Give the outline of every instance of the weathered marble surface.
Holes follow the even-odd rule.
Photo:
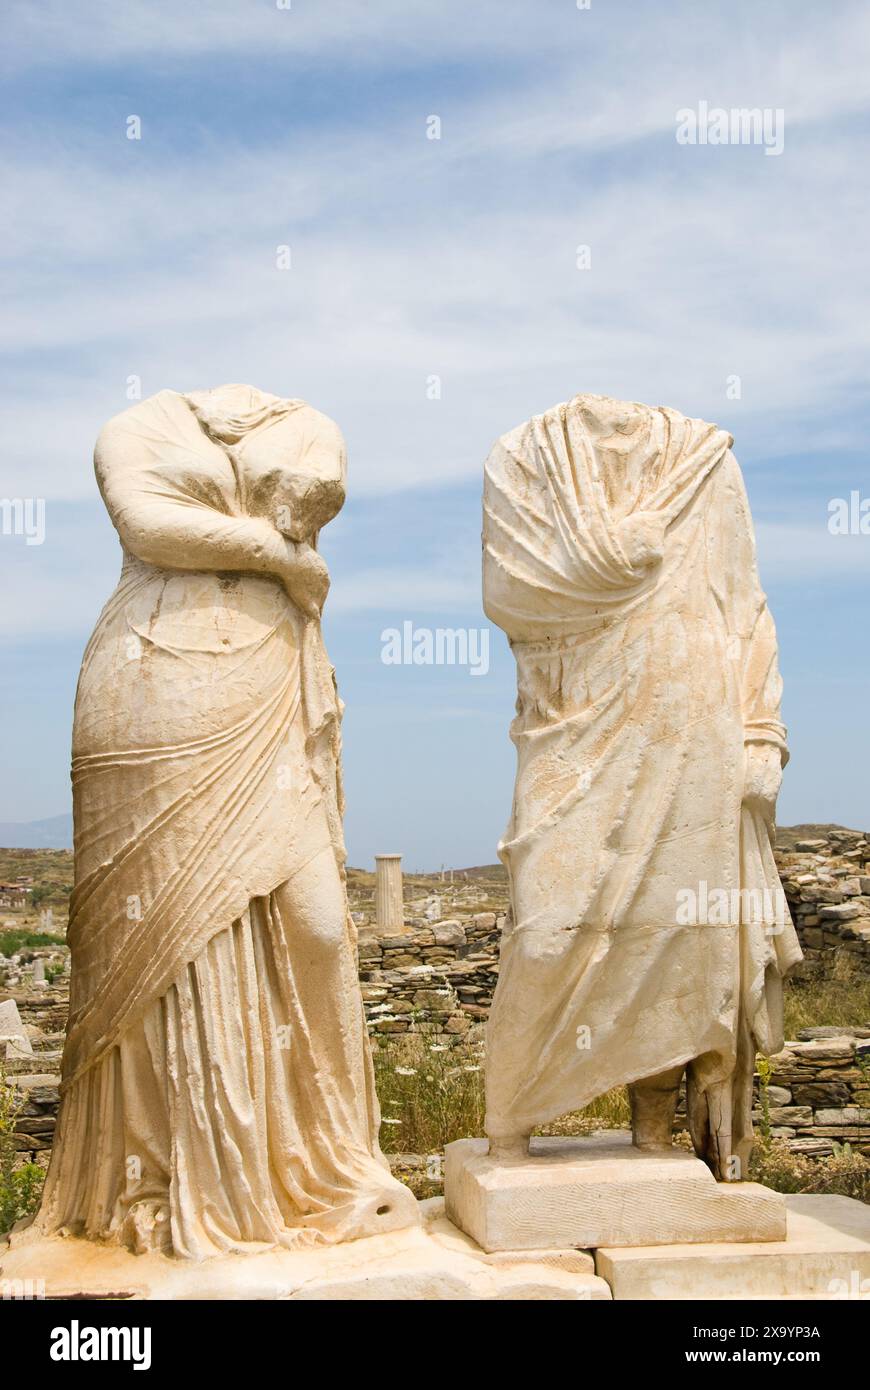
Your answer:
[[[376,1300],[403,1301],[488,1301],[513,1300],[608,1301],[611,1295],[607,1283],[595,1274],[591,1255],[582,1251],[522,1251],[488,1255],[446,1219],[441,1198],[419,1204],[422,1225],[356,1240],[327,1248],[266,1251],[201,1262],[183,1261],[152,1251],[137,1257],[119,1245],[53,1237],[38,1239],[28,1232],[13,1236],[11,1250],[0,1245],[0,1285],[15,1297],[15,1281],[44,1280],[46,1297],[69,1298],[85,1290],[90,1297],[110,1296],[139,1299],[256,1299],[338,1301]]]
[[[787,1196],[788,1228],[786,1239],[740,1244],[726,1242],[598,1249],[593,1258],[585,1250],[518,1250],[486,1253],[447,1218],[441,1198],[420,1203],[422,1226],[317,1250],[273,1251],[202,1262],[183,1261],[153,1251],[136,1257],[120,1245],[51,1237],[39,1239],[29,1232],[13,1236],[11,1248],[0,1246],[0,1284],[7,1298],[26,1291],[30,1280],[44,1280],[45,1296],[63,1299],[85,1292],[91,1297],[230,1300],[244,1298],[310,1301],[629,1300],[866,1299],[870,1290],[870,1210],[857,1200],[835,1196]]]
[[[29,1057],[33,1050],[32,1044],[23,1024],[15,1001],[10,999],[0,1002],[0,1062]]]
[[[404,915],[401,855],[389,853],[375,856],[376,874],[375,901],[375,919],[378,930],[385,932],[393,931],[398,934],[405,930]]]
[[[689,1121],[696,1149],[722,1179],[745,1175],[752,1141],[751,1102],[755,1053],[781,1049],[781,980],[801,957],[772,856],[771,832],[785,749],[774,626],[759,583],[748,503],[729,434],[670,410],[582,394],[511,431],[495,444],[485,465],[483,605],[509,638],[517,661],[518,711],[511,730],[519,761],[512,816],[499,852],[511,875],[513,919],[505,933],[488,1034],[486,1130],[498,1153],[523,1153],[531,1130],[623,1083],[633,1086],[635,1142],[651,1151],[668,1146],[679,1079],[687,1075]],[[721,904],[718,917],[686,913],[687,897],[706,904],[709,893]]]
[[[595,1259],[597,1272],[610,1283],[615,1300],[735,1300],[758,1299],[866,1300],[870,1295],[870,1207],[843,1195],[787,1195],[788,1227],[786,1240],[752,1244],[717,1243],[693,1245],[666,1245],[629,1249],[598,1249]]]
[[[486,1139],[461,1140],[447,1146],[445,1160],[447,1215],[486,1251],[549,1248],[625,1247],[727,1240],[733,1242],[785,1240],[786,1214],[783,1196],[755,1183],[718,1184],[704,1162],[682,1149],[644,1154],[632,1145],[629,1134],[613,1130],[583,1139],[532,1138],[529,1154],[506,1159],[489,1155]]]
[[[100,490],[122,543],[123,571],[85,652],[77,693],[73,742],[75,877],[68,934],[72,964],[61,1112],[36,1233],[66,1233],[191,1260],[269,1249],[326,1246],[417,1223],[417,1207],[408,1189],[392,1178],[378,1146],[379,1117],[344,882],[338,695],[319,626],[329,575],[317,549],[318,532],[341,508],[345,489],[345,445],[335,424],[300,400],[284,400],[245,385],[186,394],[165,390],[109,421],[96,443],[95,464]]]

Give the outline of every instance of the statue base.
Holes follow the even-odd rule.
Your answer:
[[[554,1251],[487,1254],[445,1218],[442,1198],[420,1203],[422,1225],[338,1245],[298,1251],[268,1249],[260,1253],[222,1256],[195,1263],[155,1254],[134,1255],[124,1248],[71,1237],[37,1236],[24,1229],[13,1233],[7,1246],[0,1244],[0,1299],[31,1298],[112,1300],[193,1300],[388,1301],[611,1300],[609,1285],[595,1274],[593,1258],[586,1251]]]
[[[591,1249],[722,1242],[780,1242],[786,1240],[786,1205],[782,1195],[753,1182],[718,1183],[704,1162],[683,1149],[644,1152],[633,1147],[629,1134],[612,1131],[584,1138],[532,1138],[528,1156],[490,1158],[487,1139],[461,1140],[447,1146],[445,1153],[445,1203],[449,1218],[486,1252],[560,1247]]]
[[[609,1283],[614,1300],[857,1300],[870,1298],[870,1207],[856,1199],[843,1196],[798,1194],[785,1197],[788,1216],[788,1240],[749,1244],[664,1245],[642,1248],[599,1249],[595,1253],[596,1271]]]
[[[563,1248],[486,1253],[446,1217],[440,1197],[421,1203],[422,1226],[305,1253],[271,1250],[259,1254],[223,1256],[197,1263],[152,1255],[137,1256],[121,1248],[72,1238],[38,1237],[25,1230],[13,1234],[10,1245],[0,1247],[0,1299],[383,1301],[649,1300],[860,1299],[870,1294],[870,1208],[850,1197],[797,1195],[787,1197],[788,1239],[753,1243],[678,1244],[628,1248],[604,1247],[593,1252]]]

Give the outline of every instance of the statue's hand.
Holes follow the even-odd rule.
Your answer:
[[[780,750],[777,746],[764,742],[750,742],[745,745],[745,755],[743,803],[762,814],[768,821],[773,819],[782,777],[782,760]]]
[[[620,545],[632,569],[638,571],[649,569],[661,562],[664,552],[666,529],[664,519],[658,513],[638,511],[623,518],[617,525],[617,534]]]
[[[295,605],[309,618],[316,618],[320,616],[330,583],[328,568],[320,555],[308,543],[286,540],[287,562],[282,574],[285,589]]]

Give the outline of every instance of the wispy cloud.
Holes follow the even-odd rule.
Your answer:
[[[117,543],[99,508],[89,458],[100,425],[127,405],[128,378],[140,378],[143,394],[239,379],[307,399],[339,420],[349,443],[351,504],[326,541],[335,578],[330,604],[338,633],[377,621],[399,601],[410,614],[473,612],[479,601],[477,479],[491,440],[527,416],[583,389],[674,405],[731,429],[756,508],[761,576],[800,623],[803,585],[845,593],[866,582],[868,539],[828,536],[825,506],[832,489],[870,488],[866,463],[866,179],[870,11],[851,0],[826,8],[806,0],[737,0],[725,6],[609,0],[582,12],[567,0],[352,0],[178,4],[176,0],[12,1],[4,16],[7,108],[0,173],[6,198],[6,314],[0,331],[6,443],[0,461],[0,495],[49,499],[47,544],[29,551],[0,542],[6,640],[87,632],[117,573]],[[785,152],[772,159],[757,148],[678,147],[674,135],[677,110],[699,103],[785,110]],[[134,112],[143,118],[143,140],[127,141],[124,121]],[[276,247],[292,246],[292,270],[276,269]],[[441,116],[441,140],[426,140],[426,116]],[[591,268],[577,269],[577,247],[590,247]]]

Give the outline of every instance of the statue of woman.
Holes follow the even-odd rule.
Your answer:
[[[487,1128],[493,1152],[523,1153],[532,1128],[585,1105],[617,1084],[630,1084],[635,1145],[652,1149],[669,1146],[679,1084],[686,1073],[688,1119],[695,1146],[719,1178],[745,1177],[752,1140],[752,1082],[756,1050],[772,1054],[782,1047],[781,980],[801,957],[772,856],[773,814],[786,752],[774,627],[757,574],[751,518],[730,435],[675,411],[582,394],[513,430],[496,443],[486,464],[484,499],[484,607],[510,639],[518,671],[517,715],[511,730],[519,759],[512,819],[500,852],[509,872],[513,921],[505,936],[488,1037]]]
[[[345,489],[345,446],[336,425],[300,400],[284,400],[243,385],[183,394],[167,390],[113,418],[99,436],[94,459],[100,490],[123,547],[123,569],[85,653],[77,692],[73,741],[75,884],[70,910],[71,1002],[58,1130],[37,1228],[197,1259],[221,1253],[340,1242],[416,1223],[415,1199],[391,1174],[378,1146],[379,1117],[344,884],[339,732],[340,707],[319,624],[329,576],[316,548],[318,532],[341,508]]]

